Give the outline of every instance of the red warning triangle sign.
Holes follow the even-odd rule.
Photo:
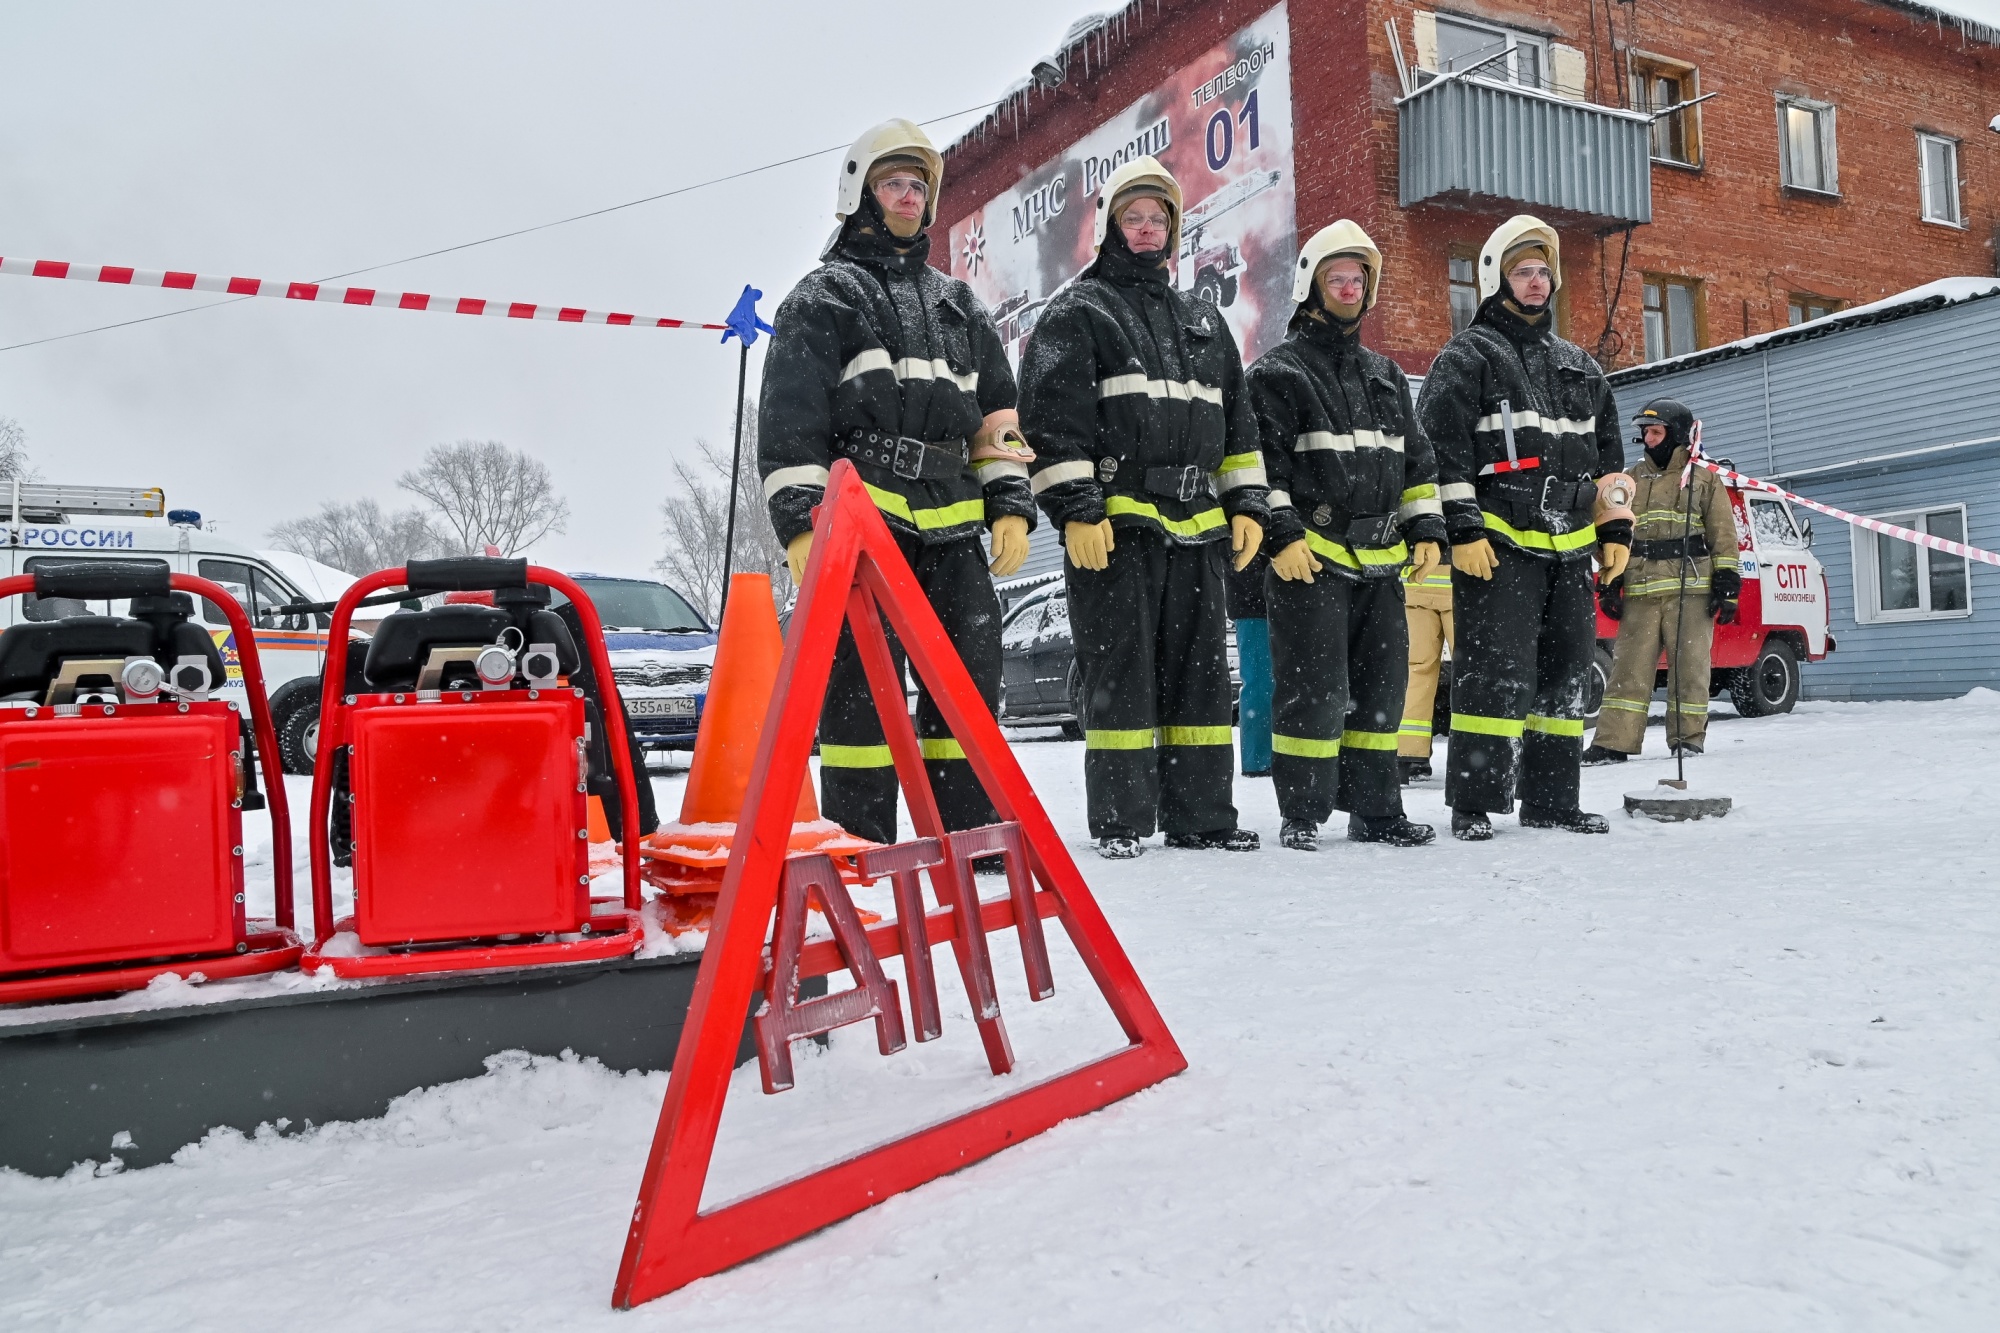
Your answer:
[[[613,1305],[628,1308],[750,1259],[1080,1115],[1096,1110],[1184,1070],[1184,1058],[1029,783],[851,463],[836,462],[816,523],[812,555],[786,640],[779,689],[766,716],[750,784],[617,1277]],[[1018,878],[1009,899],[978,904],[985,931],[1014,926],[1026,915],[1059,919],[1129,1043],[1108,1055],[955,1117],[704,1213],[699,1208],[750,998],[763,980],[765,944],[785,872],[792,822],[843,620],[851,622],[918,838],[935,839],[942,833],[915,732],[880,622],[885,614],[1002,819],[1018,826],[1037,891]],[[999,1073],[1013,1065],[996,1005],[978,1023],[990,1065]],[[931,937],[949,936],[970,985],[976,973],[967,956],[984,954],[984,939],[946,925]]]

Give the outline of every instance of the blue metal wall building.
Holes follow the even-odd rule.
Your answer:
[[[1704,422],[1704,446],[1711,454],[1814,500],[1873,517],[1963,505],[1969,544],[2000,551],[2000,279],[1948,279],[1885,301],[1770,334],[1612,375],[1622,420],[1657,395],[1684,400]],[[1814,515],[1814,550],[1829,577],[1837,652],[1802,671],[1805,697],[1860,700],[1954,697],[1976,687],[2000,688],[2000,568],[1971,561],[1965,607],[1883,616],[1876,608],[1898,575],[1881,573],[1870,537],[1824,515]],[[1956,601],[1955,583],[1925,584],[1932,599]],[[1917,576],[1931,578],[1923,551],[1917,551]],[[1946,568],[1938,578],[1956,580],[1955,568]]]

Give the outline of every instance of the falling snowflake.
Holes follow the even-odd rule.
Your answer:
[[[976,275],[984,259],[985,241],[982,224],[975,220],[970,226],[962,247],[963,255],[968,275]]]

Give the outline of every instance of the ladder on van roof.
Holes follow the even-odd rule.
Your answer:
[[[63,485],[24,481],[15,477],[11,482],[11,521],[16,524],[23,522],[23,513],[69,515],[122,515],[161,517],[166,513],[164,490],[158,487],[141,488]]]

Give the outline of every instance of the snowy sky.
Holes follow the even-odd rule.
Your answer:
[[[945,7],[897,24],[879,6],[845,3],[524,5],[350,3],[333,6],[103,4],[14,8],[0,66],[0,255],[314,280],[826,148],[810,161],[606,217],[352,279],[382,287],[718,319],[746,281],[767,291],[766,312],[811,263],[830,226],[834,153],[865,126],[893,114],[928,120],[996,96],[1051,50],[1068,24],[1106,0],[1014,0],[1005,7]],[[255,301],[0,354],[0,415],[19,419],[46,480],[166,486],[171,503],[199,508],[229,536],[258,543],[272,522],[363,495],[400,503],[392,480],[431,444],[464,437],[501,439],[549,461],[575,512],[569,533],[537,553],[564,566],[641,573],[659,551],[657,509],[675,452],[729,435],[737,358],[710,334],[567,327]],[[0,347],[213,300],[12,278],[0,281]],[[1953,0],[1953,9],[2000,24],[2000,0]],[[941,144],[973,119],[931,126]]]

